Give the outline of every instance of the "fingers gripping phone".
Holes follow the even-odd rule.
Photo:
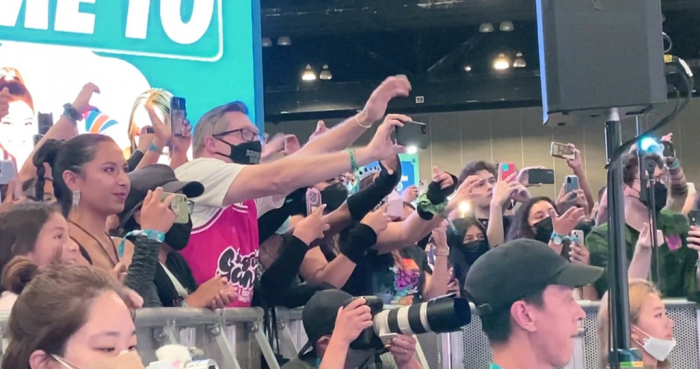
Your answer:
[[[559,143],[555,142],[551,142],[550,153],[551,156],[570,160],[575,158],[575,153],[574,148],[566,144]]]
[[[425,123],[411,121],[404,123],[404,127],[396,127],[395,134],[396,144],[407,147],[410,146],[414,146],[423,149],[428,148],[430,139],[427,134],[427,127]]]
[[[172,97],[171,101],[170,114],[171,131],[174,136],[183,136],[184,130],[184,124],[187,113],[186,112],[186,100],[181,97]]]
[[[174,223],[179,224],[187,224],[189,220],[190,211],[190,207],[187,196],[183,194],[179,194],[167,193],[163,192],[161,200],[165,201],[169,196],[174,195],[175,197],[170,205],[170,209],[175,213],[176,217]]]
[[[565,193],[569,193],[573,191],[577,190],[580,188],[579,183],[579,178],[574,175],[570,175],[566,177],[566,182]]]

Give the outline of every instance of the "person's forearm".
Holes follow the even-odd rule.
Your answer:
[[[449,278],[449,270],[448,255],[436,255],[435,259],[435,263],[432,275],[428,283],[426,283],[426,287],[422,297],[424,302],[434,298],[442,296],[447,294],[447,287],[450,281]]]
[[[406,220],[396,223],[390,223],[386,230],[377,235],[378,240],[374,248],[381,254],[388,253],[394,250],[409,246],[417,242],[427,235],[432,229],[430,226],[435,219],[431,220],[426,220],[420,217],[416,210]]]
[[[19,176],[22,182],[30,179],[36,177],[36,168],[33,163],[32,159],[40,147],[49,139],[62,140],[68,140],[78,135],[77,124],[78,123],[62,115],[59,119],[47,132],[34,148],[28,159],[24,163],[19,173]]]
[[[578,168],[573,172],[579,179],[579,184],[584,193],[588,206],[586,210],[586,216],[590,216],[592,210],[595,204],[595,202],[591,188],[585,172],[582,168]]]
[[[161,307],[162,304],[157,296],[154,283],[158,261],[158,257],[161,243],[141,235],[134,238],[134,253],[124,284],[127,287],[133,290],[144,298],[144,307]]]
[[[345,366],[346,359],[349,347],[349,345],[342,342],[338,339],[333,336],[332,335],[330,340],[322,361],[320,365],[319,369],[343,369]]]
[[[288,292],[292,285],[304,259],[305,254],[308,250],[308,245],[296,237],[292,236],[283,247],[281,252],[276,259],[263,273],[260,279],[260,289],[269,307],[278,305],[284,295]]]
[[[324,217],[327,222],[329,226],[328,230],[323,233],[327,236],[334,235],[340,232],[351,224],[352,219],[346,200],[339,208],[328,214]]]
[[[677,212],[681,212],[685,204],[688,193],[688,188],[686,178],[677,158],[675,158],[669,163],[667,163],[670,179],[670,195],[668,203],[665,208]]]
[[[189,161],[189,159],[187,155],[187,152],[184,152],[174,151],[170,159],[170,167],[174,170],[185,164]]]
[[[502,212],[503,206],[494,205],[492,204],[489,211],[489,220],[487,228],[487,239],[489,244],[492,248],[505,243],[504,236],[503,213]]]
[[[641,247],[637,245],[635,248],[633,257],[628,268],[628,279],[647,279],[649,275],[651,266],[651,257],[652,249],[647,247]]]
[[[366,122],[366,114],[361,113],[349,118],[305,145],[302,149],[295,154],[298,156],[307,156],[333,152],[346,149],[356,141],[367,129],[360,126],[368,126],[374,122]]]
[[[159,138],[155,138],[153,142],[136,168],[136,170],[140,169],[148,165],[157,164],[162,154],[163,149],[165,144]],[[153,150],[152,148],[156,149],[158,150]]]
[[[316,271],[313,275],[308,278],[305,278],[311,285],[319,285],[324,283],[328,283],[338,289],[340,289],[346,284],[353,272],[356,266],[357,265],[345,255],[339,254],[332,261]]]
[[[269,164],[271,174],[277,173],[275,180],[280,193],[287,194],[299,188],[313,185],[325,181],[342,173],[351,171],[353,169],[351,165],[351,157],[348,151],[342,151],[328,154],[309,156],[300,156],[292,155]],[[355,162],[358,167],[366,165],[378,159],[367,148],[355,149]]]

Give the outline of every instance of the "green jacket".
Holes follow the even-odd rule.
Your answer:
[[[665,237],[680,236],[681,247],[674,251],[670,250],[666,242],[659,248],[659,259],[660,279],[658,287],[664,297],[687,298],[692,301],[699,302],[700,298],[696,277],[696,264],[698,260],[698,252],[687,247],[686,241],[689,224],[687,216],[667,210],[662,210],[657,217],[657,228],[663,232]],[[585,239],[585,244],[590,252],[591,265],[602,267],[606,269],[606,273],[593,285],[601,298],[608,288],[608,277],[607,273],[608,259],[608,222],[600,226],[593,229]],[[634,250],[640,233],[627,224],[625,230],[626,250],[628,266],[634,254]]]

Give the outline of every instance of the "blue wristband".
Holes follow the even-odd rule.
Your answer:
[[[357,163],[354,149],[347,149],[347,151],[350,157],[351,171],[353,173],[359,170]]]
[[[162,151],[162,149],[157,147],[154,143],[151,143],[148,149],[148,151],[152,151],[154,152],[161,153]]]
[[[162,232],[154,230],[136,230],[127,233],[122,239],[118,249],[119,258],[122,258],[124,253],[124,248],[126,240],[129,237],[142,235],[146,237],[151,240],[156,241],[160,243],[164,242],[165,238],[165,234]]]

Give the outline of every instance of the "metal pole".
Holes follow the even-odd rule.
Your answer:
[[[608,271],[611,334],[610,357],[610,369],[619,369],[621,363],[636,361],[630,350],[631,345],[627,269],[623,191],[622,168],[620,159],[611,163],[610,159],[613,154],[621,145],[621,123],[618,109],[614,108],[608,112],[605,127],[606,149],[608,168],[608,237],[609,256]]]

